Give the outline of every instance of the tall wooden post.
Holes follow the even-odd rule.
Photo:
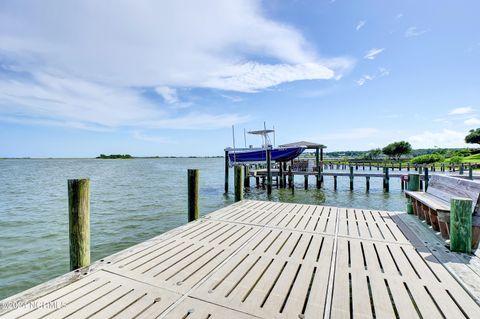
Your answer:
[[[353,174],[354,167],[352,166],[349,167],[350,171],[349,175],[350,183],[350,190],[352,191],[354,188],[354,172]]]
[[[243,200],[243,168],[245,168],[241,165],[236,165],[234,168],[234,174],[235,194],[235,202],[237,202]]]
[[[282,181],[284,188],[287,188],[287,179],[286,175],[287,169],[287,162],[283,162],[283,172],[284,172]]]
[[[188,222],[196,220],[199,218],[199,169],[188,169],[187,173],[188,177]]]
[[[421,165],[418,170],[418,171],[421,176],[423,172],[423,168]],[[423,182],[421,178],[420,180],[420,190],[424,189],[423,188]]]
[[[282,162],[279,162],[279,177],[280,175],[279,184],[280,187],[278,188],[282,188],[284,187],[283,174],[284,174]],[[278,185],[278,182],[277,183]]]
[[[337,175],[335,175],[333,176],[334,180],[334,190],[337,190]]]
[[[370,188],[370,176],[366,176],[366,191],[368,192]]]
[[[320,159],[320,151],[318,147],[316,150],[316,166],[317,170],[316,181],[316,185],[317,189],[320,189],[321,185],[321,176]]]
[[[473,171],[471,163],[469,166],[469,179],[472,180],[473,180]]]
[[[308,174],[305,174],[304,177],[304,187],[306,191],[308,188],[308,176],[309,178]]]
[[[224,188],[225,194],[227,194],[229,189],[229,160],[228,151],[225,151],[225,183]]]
[[[428,188],[429,180],[429,171],[427,167],[425,167],[424,170],[424,191],[426,192]]]
[[[80,268],[85,267],[90,265],[90,180],[88,179],[72,179],[68,180],[69,228],[70,256],[70,270],[74,270]]]
[[[324,181],[323,172],[323,163],[324,159],[323,152],[323,148],[320,148],[320,161],[322,168],[321,166],[320,175],[320,187],[322,187]]]
[[[390,168],[386,167],[384,169],[384,190],[385,192],[389,192],[389,169]]]
[[[244,170],[244,187],[248,187],[249,189],[250,185],[250,177],[249,166],[247,165],[245,165]]]
[[[419,191],[420,189],[420,175],[418,174],[410,174],[409,173],[408,178],[407,190],[412,191]],[[412,200],[409,196],[408,198],[407,207],[407,213],[409,214],[413,214],[413,207]]]
[[[472,200],[468,198],[452,198],[451,201],[450,224],[450,250],[456,252],[471,253],[472,231]]]
[[[267,193],[269,196],[272,192],[272,181],[271,162],[271,151],[270,147],[269,147],[266,152],[267,168]]]
[[[293,181],[292,166],[289,166],[288,169],[288,186],[289,188],[293,188],[294,181],[293,183]]]

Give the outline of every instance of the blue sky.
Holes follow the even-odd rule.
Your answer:
[[[235,125],[237,144],[243,144],[243,129],[259,129],[266,122],[277,129],[276,140],[280,143],[307,140],[326,144],[329,150],[366,150],[398,140],[409,140],[415,148],[432,147],[462,147],[465,134],[469,129],[480,127],[480,1],[355,1],[339,0],[295,1],[281,0],[259,1],[184,0],[170,1],[12,1],[0,2],[0,157],[91,157],[103,153],[128,153],[139,156],[152,155],[221,155],[224,147],[231,145],[231,125]],[[248,144],[260,144],[256,137],[248,137]]]

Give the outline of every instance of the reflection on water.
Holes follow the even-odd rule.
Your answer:
[[[91,231],[92,259],[96,260],[160,234],[185,223],[187,219],[186,212],[187,207],[186,170],[192,168],[200,168],[200,208],[202,215],[211,212],[233,202],[233,179],[230,183],[231,194],[224,195],[223,159],[149,159],[126,160],[62,159],[43,160],[0,160],[0,299],[26,289],[69,271],[68,247],[67,178],[91,177]],[[356,178],[354,192],[348,191],[348,177],[338,177],[338,191],[333,191],[333,177],[326,177],[324,190],[314,189],[314,177],[310,177],[310,190],[303,190],[303,177],[297,177],[295,190],[285,189],[275,190],[269,198],[264,190],[255,188],[253,179],[252,188],[246,192],[246,198],[253,199],[389,210],[403,210],[405,205],[398,179],[391,178],[390,193],[382,193],[382,178],[372,178],[370,194],[365,192],[365,178]]]

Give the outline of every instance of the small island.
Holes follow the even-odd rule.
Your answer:
[[[134,158],[129,154],[111,154],[109,155],[101,154],[95,158],[100,159],[129,159]]]

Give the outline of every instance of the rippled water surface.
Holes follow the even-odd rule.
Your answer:
[[[200,168],[200,208],[202,214],[206,214],[233,202],[233,194],[224,195],[223,159],[143,159],[121,160],[69,159],[48,159],[0,160],[0,299],[4,298],[69,271],[68,243],[67,178],[91,177],[91,242],[92,259],[96,260],[160,234],[185,223],[187,206],[186,177],[187,168]],[[264,190],[252,187],[246,194],[246,198],[255,199],[389,210],[404,210],[405,204],[398,178],[391,178],[390,193],[382,193],[382,182],[380,178],[372,178],[370,192],[365,193],[365,178],[355,178],[355,192],[348,191],[348,177],[338,177],[338,191],[333,191],[333,177],[326,177],[324,190],[314,190],[314,180],[311,176],[310,190],[303,190],[303,177],[298,177],[295,191],[287,189],[275,190],[269,199]]]

